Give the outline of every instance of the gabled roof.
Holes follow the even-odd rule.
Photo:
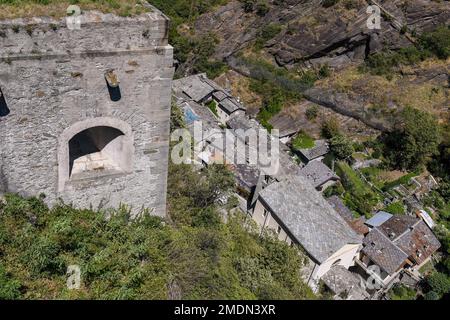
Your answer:
[[[375,263],[389,274],[395,273],[398,269],[402,267],[409,255],[407,254],[399,248],[391,241],[376,227],[364,238],[364,247],[361,251],[365,254]]]
[[[395,242],[402,250],[408,254],[410,258],[414,260],[419,265],[440,248],[440,243],[438,240],[424,222],[420,220],[413,228],[413,229],[399,237]]]
[[[201,74],[195,75],[179,79],[173,81],[173,86],[174,90],[181,91],[189,97],[196,102],[200,103],[207,97],[213,93],[216,89],[211,85],[205,81],[207,75]]]
[[[368,226],[372,227],[376,227],[380,226],[385,222],[390,219],[393,215],[389,213],[383,211],[379,211],[371,218],[365,222]]]
[[[299,150],[302,155],[309,161],[313,160],[325,155],[329,152],[329,147],[328,143],[324,140],[316,140],[315,142],[315,146],[312,148],[305,149],[301,149]]]
[[[393,241],[395,240],[404,233],[414,226],[420,220],[414,217],[405,215],[393,215],[388,220],[380,225],[379,230],[387,237]]]
[[[380,226],[374,228],[364,240],[364,248],[362,251],[366,254],[376,263],[387,272],[391,274],[397,270],[407,258],[419,265],[439,249],[440,245],[438,240],[422,220],[410,216],[402,215],[396,215],[389,219]]]
[[[260,199],[273,213],[311,257],[321,264],[333,254],[347,244],[357,244],[362,243],[362,237],[356,234],[312,185],[303,176],[291,176],[279,182],[273,183],[260,192]]]
[[[230,114],[238,110],[245,110],[243,106],[233,98],[228,98],[228,97],[219,102],[219,107],[220,107],[225,110],[228,114]]]
[[[305,167],[301,169],[300,174],[307,178],[316,189],[321,186],[327,182],[332,180],[336,181],[340,179],[330,168],[320,161],[313,161],[308,163]]]

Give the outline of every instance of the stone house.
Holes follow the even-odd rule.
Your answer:
[[[226,123],[236,112],[241,111],[245,112],[245,107],[235,98],[231,96],[228,92],[213,81],[207,78],[206,74],[198,74],[182,78],[174,81],[173,88],[175,94],[179,96],[183,94],[188,98],[197,103],[202,104],[206,104],[211,102],[215,102],[215,115],[221,124],[225,125]]]
[[[358,264],[367,274],[372,276],[383,288],[389,286],[396,281],[401,272],[406,272],[412,275],[419,276],[418,270],[429,261],[431,257],[440,247],[440,243],[433,233],[423,221],[414,217],[405,215],[394,215],[379,225],[374,227],[364,239],[363,244],[363,248],[358,259],[356,260]]]
[[[305,275],[305,279],[312,288],[317,290],[320,278],[328,272],[333,266],[340,265],[347,269],[354,264],[354,260],[361,247],[362,237],[354,232],[314,187],[303,176],[290,176],[280,181],[272,183],[261,191],[252,214],[253,218],[263,231],[266,228],[273,230],[280,240],[285,241],[291,245],[296,245],[303,249],[309,259],[308,267],[309,271]]]

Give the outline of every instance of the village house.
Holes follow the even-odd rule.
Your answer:
[[[314,147],[310,148],[301,149],[297,151],[297,152],[301,159],[305,164],[307,164],[312,161],[322,161],[327,153],[329,152],[329,146],[326,140],[316,140],[314,143]]]
[[[206,74],[197,74],[173,81],[173,91],[178,95],[182,93],[191,100],[199,104],[205,104],[212,103],[215,115],[221,124],[225,124],[236,112],[240,111],[245,112],[245,108],[238,100],[233,97],[224,89],[211,80],[207,78]]]
[[[335,184],[335,183],[341,179],[327,166],[323,162],[319,161],[311,161],[306,166],[301,169],[300,174],[307,178],[311,183],[318,191],[322,191]]]
[[[384,288],[389,287],[396,282],[402,273],[406,273],[418,280],[420,276],[419,269],[430,260],[431,256],[440,248],[440,243],[425,223],[421,220],[411,216],[403,215],[395,215],[383,222],[381,222],[387,215],[378,215],[377,221],[368,221],[373,227],[369,234],[365,237],[360,255],[356,261],[361,268]],[[374,270],[373,266],[379,267],[379,273]]]
[[[272,183],[260,192],[252,217],[262,230],[267,229],[272,230],[277,234],[279,239],[291,245],[297,245],[305,251],[309,260],[307,268],[309,271],[304,275],[307,282],[314,290],[318,290],[318,282],[333,266],[340,265],[347,269],[354,264],[354,259],[362,245],[362,237],[354,232],[321,195],[302,175],[285,177],[282,181]]]

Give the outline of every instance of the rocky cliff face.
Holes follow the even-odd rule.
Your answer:
[[[279,27],[279,33],[264,42],[264,50],[269,53],[277,64],[282,66],[303,63],[310,65],[322,64],[326,63],[333,67],[340,67],[355,60],[363,59],[370,53],[386,48],[393,49],[409,45],[409,39],[398,30],[399,26],[407,26],[410,31],[419,32],[430,30],[441,24],[450,21],[450,7],[448,1],[417,0],[411,1],[377,1],[392,17],[385,16],[382,20],[381,30],[370,30],[367,26],[367,20],[369,16],[366,11],[370,1],[358,0],[344,0],[331,7],[325,7],[320,0],[287,0],[283,1],[272,1],[269,10],[263,17],[253,12],[245,12],[240,1],[232,1],[214,11],[201,16],[195,24],[195,30],[200,33],[213,32],[222,40],[218,46],[215,54],[217,58],[226,59],[253,44],[261,34],[266,26],[272,25]]]
[[[264,15],[254,10],[246,12],[241,1],[233,1],[199,17],[195,23],[194,29],[197,35],[212,33],[216,35],[220,41],[215,50],[214,58],[226,61],[231,68],[246,76],[250,75],[249,69],[239,61],[239,56],[251,52],[255,56],[255,46],[259,46],[256,55],[271,63],[288,69],[301,68],[318,68],[326,64],[338,74],[361,64],[370,54],[387,50],[394,50],[413,45],[417,34],[433,30],[440,25],[450,23],[450,1],[416,0],[376,0],[339,0],[336,4],[329,6],[324,5],[324,1],[310,0],[269,1],[269,10]],[[438,115],[444,111],[448,96],[448,63],[437,67],[424,66],[411,70],[401,70],[402,78],[391,82],[386,82],[374,77],[358,75],[352,79],[334,79],[337,83],[330,81],[316,85],[305,93],[305,97],[311,101],[362,121],[368,125],[379,130],[389,130],[396,111],[401,103],[413,104],[427,103],[431,112]],[[367,11],[368,6],[375,3],[382,8],[381,30],[372,30],[368,28],[367,21],[370,16]],[[363,85],[371,81],[383,89],[393,87],[390,91]],[[378,95],[372,94],[373,91],[379,91]]]

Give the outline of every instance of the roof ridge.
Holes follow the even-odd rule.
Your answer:
[[[409,232],[411,232],[410,228],[414,228],[422,221],[420,218],[419,220],[415,222],[412,226],[408,228],[394,240],[391,242],[396,243],[401,238]]]
[[[390,242],[398,249],[408,257],[409,257],[409,254],[408,254],[402,250],[398,245],[397,247],[397,244],[386,236],[383,232],[379,230],[379,227],[374,227],[374,231],[375,230],[383,236],[381,237],[383,237]]]

